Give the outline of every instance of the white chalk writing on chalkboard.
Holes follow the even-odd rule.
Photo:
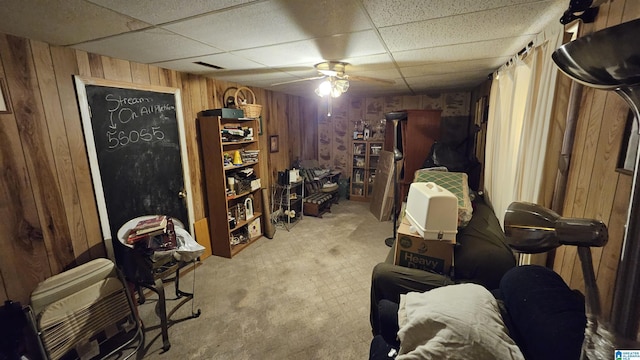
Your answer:
[[[141,104],[154,101],[154,98],[127,98],[112,94],[108,94],[104,97],[109,107],[108,110],[110,114],[110,128],[116,129],[118,122],[124,124],[128,123],[132,120],[138,118],[138,117],[155,113],[161,113],[165,111],[171,111],[175,110],[175,106],[170,104],[157,104],[150,106],[140,105]],[[134,107],[130,107],[126,105],[139,105]]]
[[[150,97],[123,97],[119,95],[108,93],[105,97],[109,114],[109,128],[106,132],[108,150],[112,151],[125,146],[143,141],[144,142],[160,141],[164,139],[165,135],[160,126],[151,126],[146,122],[141,122],[142,127],[131,129],[130,125],[133,120],[138,119],[142,120],[148,115],[158,114],[161,120],[165,120],[164,111],[175,111],[175,106],[169,103],[155,104],[147,104],[156,101]],[[122,130],[118,129],[120,124],[129,124],[128,128]]]

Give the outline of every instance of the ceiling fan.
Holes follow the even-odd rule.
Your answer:
[[[350,75],[346,74],[346,68],[349,63],[337,61],[326,61],[313,65],[319,74],[318,76],[271,84],[274,86],[305,81],[324,79],[327,79],[325,81],[321,82],[315,91],[317,95],[322,97],[330,95],[332,97],[337,97],[346,92],[349,87],[349,81],[362,81],[375,82],[390,85],[396,84],[394,81],[368,77]]]

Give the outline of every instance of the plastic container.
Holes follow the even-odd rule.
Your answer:
[[[416,232],[425,239],[432,240],[446,240],[455,242],[455,235],[457,234],[458,214],[457,208],[458,204],[457,197],[452,193],[446,189],[432,182],[415,182],[411,184],[408,195],[405,215],[410,225],[411,232]]]

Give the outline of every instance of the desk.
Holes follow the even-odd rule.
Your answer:
[[[136,248],[132,245],[126,243],[126,239],[130,229],[134,227],[139,221],[150,218],[156,215],[149,215],[135,218],[130,220],[119,229],[117,235],[119,242],[123,246],[124,270],[125,275],[134,285],[139,297],[138,303],[143,304],[146,300],[141,288],[146,288],[158,294],[158,305],[163,343],[163,351],[167,351],[171,347],[168,337],[169,318],[183,305],[194,298],[194,294],[179,290],[180,269],[192,262],[195,270],[195,260],[199,256],[197,252],[192,253],[190,257],[188,253],[177,251],[166,251],[147,253]],[[175,289],[176,297],[182,299],[167,315],[166,300],[164,288],[164,282],[175,282]],[[189,241],[195,242],[179,220],[172,218],[178,243]],[[198,309],[188,318],[198,318],[202,312]]]

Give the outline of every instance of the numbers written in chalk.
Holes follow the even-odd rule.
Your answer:
[[[117,148],[126,146],[133,143],[143,142],[162,141],[166,136],[159,126],[152,126],[149,128],[144,128],[137,130],[128,130],[130,131],[119,130],[107,131],[108,145],[108,149],[112,150]]]

